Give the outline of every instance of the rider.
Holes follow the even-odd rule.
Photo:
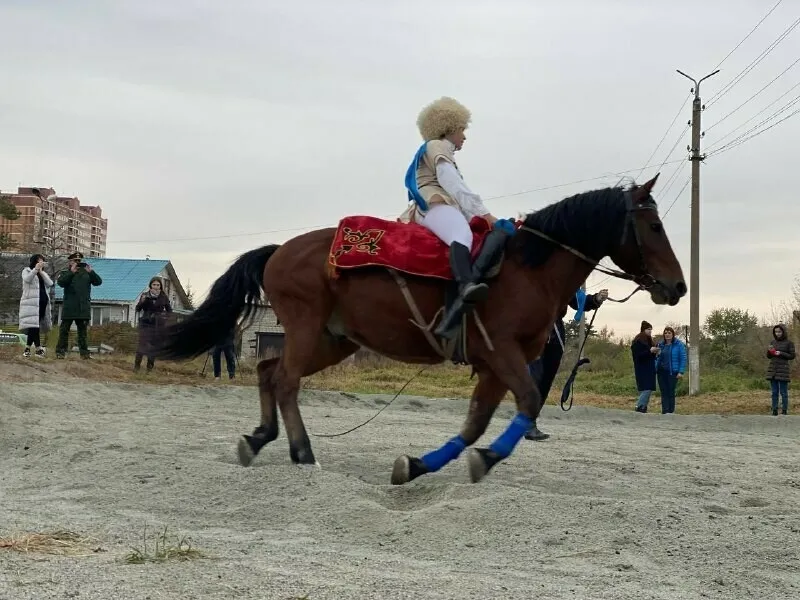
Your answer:
[[[514,225],[506,219],[498,219],[490,213],[479,196],[468,188],[456,164],[454,153],[462,148],[466,137],[464,133],[471,120],[471,112],[454,98],[442,97],[422,109],[417,118],[417,125],[424,142],[418,150],[407,172],[405,181],[409,199],[412,203],[399,219],[404,222],[414,221],[432,232],[449,247],[450,264],[454,278],[459,286],[459,298],[444,317],[434,333],[445,338],[454,336],[463,312],[486,298],[489,286],[480,281],[504,247],[506,235],[499,232],[514,233]],[[483,217],[497,231],[487,237],[474,264],[471,258],[473,235],[468,222],[475,216]]]
[[[568,307],[564,307],[556,321],[540,357],[528,364],[528,369],[539,391],[544,405],[555,377],[560,366],[564,351],[565,329],[563,322]],[[587,297],[583,289],[579,289],[569,303],[569,307],[577,311],[573,320],[579,321],[585,311],[597,310],[608,297],[608,290],[604,289]],[[525,435],[527,440],[540,441],[549,438],[549,434],[544,433],[539,430],[535,418],[531,427]]]

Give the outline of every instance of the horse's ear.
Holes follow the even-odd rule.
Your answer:
[[[646,197],[650,196],[652,190],[660,174],[661,173],[657,173],[653,178],[641,186],[641,188],[645,194],[645,198]]]

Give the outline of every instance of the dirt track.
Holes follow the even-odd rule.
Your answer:
[[[74,380],[63,383],[0,383],[0,537],[24,530],[71,530],[95,538],[91,556],[72,558],[22,554],[0,549],[0,598],[157,599],[161,598],[456,599],[512,598],[645,599],[734,598],[787,599],[800,596],[800,475],[797,470],[800,442],[797,417],[696,417],[649,415],[576,407],[568,414],[547,406],[540,426],[555,436],[544,443],[523,442],[513,457],[476,485],[469,484],[463,459],[401,488],[387,484],[393,459],[401,453],[420,454],[457,432],[465,411],[465,402],[402,397],[368,426],[341,438],[311,440],[322,470],[304,470],[291,466],[284,434],[247,469],[236,464],[235,442],[257,422],[257,399],[253,388],[166,386],[88,383]],[[388,397],[354,398],[337,393],[304,392],[301,409],[312,432],[340,432],[368,418]],[[209,558],[159,564],[131,565],[121,560],[132,546],[140,546],[145,524],[188,536]],[[499,411],[484,445],[500,431],[512,412],[508,405]]]

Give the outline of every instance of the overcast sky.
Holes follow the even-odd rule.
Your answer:
[[[473,123],[458,161],[468,183],[498,216],[515,216],[575,193],[615,183],[623,169],[642,181],[655,173],[655,166],[638,175],[687,96],[692,84],[675,72],[676,67],[697,77],[712,71],[774,4],[773,0],[638,2],[632,0],[486,1],[171,0],[95,1],[0,0],[0,190],[10,191],[19,186],[47,186],[90,205],[99,204],[109,221],[108,257],[171,258],[180,277],[201,295],[239,253],[267,243],[281,242],[309,227],[333,225],[346,214],[399,215],[407,206],[402,177],[420,141],[415,122],[419,108],[441,95],[453,95],[473,111]],[[799,115],[730,151],[709,158],[702,169],[701,313],[718,306],[741,306],[767,318],[773,304],[789,299],[800,256],[798,148]],[[720,124],[713,126],[800,58],[800,31],[795,30],[717,102],[709,100],[765,50],[800,14],[799,0],[785,0],[702,87],[706,149],[800,82],[800,63]],[[664,222],[689,279],[689,164],[684,162],[665,165],[656,192],[663,213],[676,200]],[[655,307],[643,294],[624,305],[607,305],[595,320],[622,334],[636,333],[642,318],[656,325],[688,320],[689,296],[676,308]],[[650,163],[663,163],[690,119],[689,101]],[[725,144],[798,96],[800,86],[719,143]],[[614,298],[627,295],[631,285],[598,275],[589,278],[590,291],[606,285]],[[669,160],[684,158],[690,134],[686,131]],[[606,175],[601,179],[539,191],[522,192]]]

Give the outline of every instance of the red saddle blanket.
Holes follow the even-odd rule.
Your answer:
[[[426,277],[434,277],[449,280],[453,278],[449,261],[449,250],[446,244],[427,229],[418,224],[387,220],[371,216],[347,216],[340,221],[329,254],[329,265],[335,277],[340,270],[377,266],[392,268],[408,274]],[[469,224],[473,234],[472,254],[474,259],[481,247],[486,236],[491,230],[489,223],[480,217],[474,217]]]

